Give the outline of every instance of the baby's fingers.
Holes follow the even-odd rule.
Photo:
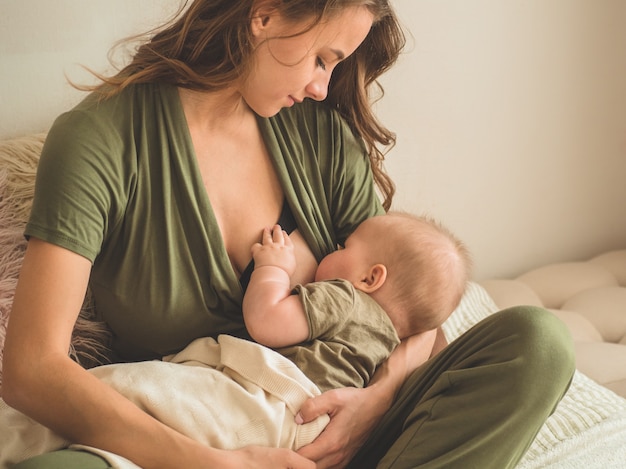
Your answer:
[[[273,226],[272,230],[272,234],[273,242],[277,244],[282,245],[284,242],[283,237],[283,233],[281,227],[277,224]]]
[[[283,230],[280,225],[276,224],[272,229],[272,242],[280,246],[291,246],[291,241],[288,234]]]
[[[290,238],[288,233],[286,231],[282,230],[284,245],[287,247],[292,247],[293,245],[291,238]]]
[[[272,228],[266,227],[263,229],[261,245],[266,245],[273,244]]]

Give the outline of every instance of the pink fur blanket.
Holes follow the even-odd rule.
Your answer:
[[[31,209],[37,165],[46,134],[37,134],[0,142],[0,388],[2,384],[2,359],[7,325],[12,306],[14,293],[26,245],[23,232]],[[69,353],[77,361],[87,367],[106,362],[106,343],[109,335],[103,324],[93,321],[91,302],[88,294],[75,328]]]

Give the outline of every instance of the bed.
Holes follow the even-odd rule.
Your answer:
[[[591,378],[578,369],[574,377],[572,385],[555,412],[547,421],[519,465],[518,469],[552,468],[593,469],[622,469],[626,467],[626,399]],[[35,171],[45,134],[36,134],[0,142],[0,359],[4,343],[6,327],[14,290],[25,245],[22,233],[31,202]],[[485,287],[479,283],[471,282],[461,303],[444,326],[446,337],[451,341],[481,319],[500,309]],[[98,345],[106,340],[106,331],[98,324],[91,321],[88,296],[75,331],[70,352],[76,360],[88,368],[104,358]]]

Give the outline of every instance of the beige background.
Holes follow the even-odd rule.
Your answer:
[[[607,249],[626,248],[626,21],[626,0],[392,0],[409,33],[409,45],[398,66],[383,79],[386,95],[378,106],[379,115],[398,135],[398,146],[389,154],[387,166],[398,186],[395,208],[433,215],[453,229],[470,246],[476,262],[475,279],[513,275],[547,262],[585,259]],[[81,98],[65,81],[65,74],[79,81],[89,80],[78,63],[103,71],[107,68],[106,53],[117,39],[146,29],[175,11],[179,0],[0,0],[0,139],[47,129],[54,117]]]

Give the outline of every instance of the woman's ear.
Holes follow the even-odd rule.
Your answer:
[[[256,0],[253,6],[251,16],[251,32],[255,37],[259,37],[266,29],[270,23],[273,17],[278,12],[275,0]]]
[[[368,269],[358,282],[354,285],[357,289],[367,293],[372,293],[380,288],[385,283],[387,276],[387,269],[385,265],[381,264],[375,264]]]

